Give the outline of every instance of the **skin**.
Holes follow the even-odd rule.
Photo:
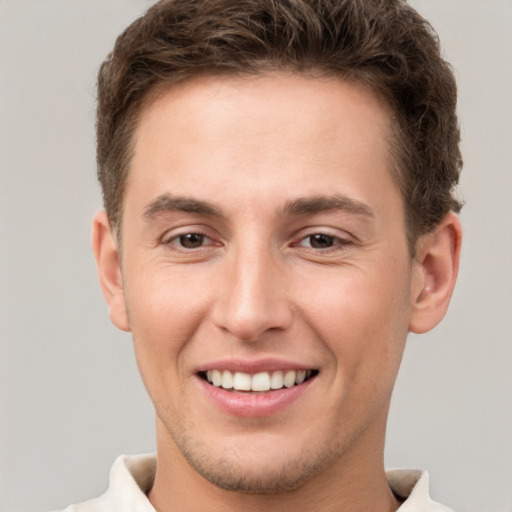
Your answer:
[[[388,111],[378,98],[362,86],[335,79],[315,79],[289,74],[271,74],[256,78],[201,78],[173,87],[145,108],[136,132],[135,149],[122,212],[122,259],[104,211],[95,216],[93,242],[101,282],[114,325],[132,333],[138,365],[157,414],[158,470],[149,498],[158,511],[293,510],[391,511],[400,506],[387,485],[383,465],[385,428],[391,395],[408,332],[426,332],[444,317],[457,275],[461,233],[457,217],[449,213],[434,231],[420,238],[413,260],[407,246],[403,200],[389,170]],[[242,417],[220,410],[204,391],[198,368],[217,360],[253,361],[274,358],[320,371],[299,398],[277,412],[263,417]],[[185,235],[195,233],[194,246],[184,248]]]

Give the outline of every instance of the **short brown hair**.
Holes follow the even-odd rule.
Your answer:
[[[461,205],[453,195],[462,165],[459,147],[459,131],[456,113],[456,84],[451,68],[441,57],[438,37],[428,22],[402,0],[161,0],[129,26],[118,38],[112,52],[101,66],[98,79],[97,138],[98,177],[102,187],[105,208],[114,231],[119,232],[124,192],[133,150],[134,134],[142,108],[155,91],[175,83],[202,75],[255,74],[284,69],[298,73],[313,73],[357,81],[372,88],[389,106],[393,116],[392,128],[393,138],[390,143],[394,177],[404,197],[409,241],[412,252],[418,236],[431,230],[449,210],[459,212]]]

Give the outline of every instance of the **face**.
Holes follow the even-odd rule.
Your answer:
[[[290,489],[310,478],[342,470],[352,460],[370,460],[382,447],[389,400],[409,327],[416,271],[408,252],[402,199],[390,172],[386,107],[369,91],[354,83],[276,74],[258,78],[200,79],[174,87],[145,109],[136,132],[135,151],[125,194],[122,229],[122,302],[112,315],[117,326],[132,331],[139,368],[158,415],[159,449],[183,456],[183,461],[209,480],[224,488],[260,492]]]

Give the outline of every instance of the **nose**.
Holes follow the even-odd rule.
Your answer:
[[[288,297],[288,286],[285,269],[269,251],[239,251],[230,261],[225,261],[226,265],[222,274],[213,315],[213,319],[218,328],[228,332],[240,341],[256,341],[269,331],[285,330],[289,327],[292,320],[292,309]]]

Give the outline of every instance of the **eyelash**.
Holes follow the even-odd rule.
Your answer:
[[[315,232],[302,237],[291,245],[293,247],[303,247],[311,251],[324,253],[333,251],[342,250],[354,242],[325,232]],[[188,252],[197,251],[209,246],[219,245],[214,240],[204,233],[199,231],[191,231],[184,233],[178,234],[167,240],[163,241],[164,245],[169,246],[175,246],[178,250]],[[199,245],[192,247],[186,247],[185,243],[188,238],[195,237]],[[317,242],[322,243],[322,237],[324,242],[329,245],[326,247],[313,247],[315,237]],[[309,239],[309,245],[303,244]],[[192,239],[192,245],[194,245],[194,239]]]
[[[307,235],[303,237],[297,242],[292,245],[298,247],[304,247],[313,251],[323,253],[333,251],[342,250],[346,247],[353,244],[353,242],[335,235],[330,234],[325,232],[315,232]],[[325,241],[332,244],[327,247],[312,247],[311,242],[315,237],[323,237]],[[305,245],[302,243],[309,239],[310,245]]]
[[[166,240],[163,240],[163,244],[167,246],[176,246],[177,250],[188,251],[196,251],[201,249],[205,247],[205,245],[215,245],[214,240],[204,233],[199,231],[191,231],[189,232],[181,233],[174,236]],[[198,238],[200,244],[196,247],[186,247],[184,244],[187,238],[195,237]],[[208,241],[211,243],[205,244],[204,242]]]

